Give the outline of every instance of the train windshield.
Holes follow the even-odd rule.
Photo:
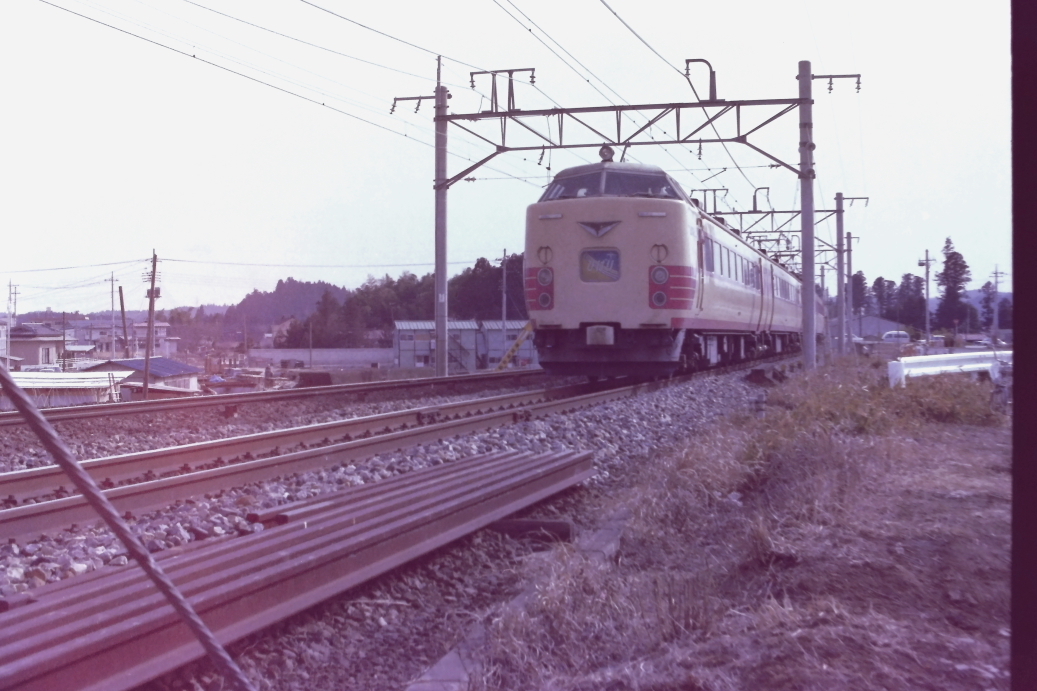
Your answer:
[[[609,171],[605,176],[604,194],[610,196],[643,197],[653,197],[673,199],[681,199],[679,192],[675,189],[676,185],[668,176],[661,174],[645,174]]]
[[[552,182],[539,201],[547,201],[561,199],[601,196],[601,172],[592,173],[563,178],[559,178]]]

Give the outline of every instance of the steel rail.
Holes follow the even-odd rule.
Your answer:
[[[655,390],[698,376],[722,373],[758,365],[760,360],[665,380],[622,386],[563,398],[532,403],[520,408],[512,408],[463,416],[455,410],[456,418],[434,424],[403,429],[374,436],[225,465],[180,475],[108,489],[104,492],[120,511],[132,514],[161,509],[179,501],[251,482],[265,481],[279,476],[363,460],[377,454],[395,452],[410,446],[459,435],[482,431],[555,413],[561,413]],[[97,519],[81,496],[70,497],[24,505],[0,511],[0,539],[28,539],[77,524],[92,524]],[[234,442],[247,445],[250,437],[240,437]],[[164,450],[174,455],[179,446]],[[83,465],[91,473],[90,461]],[[7,493],[0,482],[0,494]],[[574,390],[582,387],[567,387]]]
[[[543,401],[520,408],[508,408],[452,419],[429,425],[409,428],[365,438],[202,470],[195,472],[108,489],[103,492],[121,512],[137,514],[166,507],[178,501],[253,482],[265,481],[279,476],[362,460],[380,453],[394,452],[409,446],[493,428],[632,395],[662,386],[656,382],[616,388],[564,398],[557,402]],[[24,505],[0,511],[0,539],[29,539],[45,533],[96,521],[96,517],[82,496],[76,495],[59,499]]]
[[[329,445],[335,441],[347,441],[430,424],[437,420],[523,406],[549,398],[568,397],[588,390],[587,384],[501,395],[283,429],[82,461],[83,468],[106,490],[121,485],[212,468],[268,455],[278,455],[292,450]],[[62,484],[68,480],[59,466],[50,465],[0,474],[0,497],[10,506],[65,493]]]
[[[590,454],[565,453],[537,456],[511,453],[465,459],[336,493],[320,511],[312,507],[306,519],[237,539],[205,542],[178,553],[156,555],[224,645],[298,612],[592,476]],[[91,691],[125,691],[201,656],[202,650],[134,568],[108,569],[35,589],[33,600],[0,615],[0,689]]]
[[[481,385],[545,376],[542,370],[522,370],[510,372],[495,372],[438,378],[433,377],[368,383],[359,383],[229,394],[222,394],[184,398],[102,404],[43,409],[44,416],[51,422],[173,411],[189,410],[199,408],[242,405],[252,403],[277,402],[323,396],[340,395],[365,395],[381,391],[432,390],[451,390],[468,385]],[[21,425],[25,423],[16,411],[0,412],[0,427]]]

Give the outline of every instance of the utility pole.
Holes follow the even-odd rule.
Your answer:
[[[436,332],[436,377],[444,377],[448,375],[448,343],[447,242],[447,134],[448,122],[444,119],[447,114],[447,101],[450,96],[447,89],[441,82],[441,56],[437,56],[437,82],[435,92],[435,280],[436,301],[435,308]]]
[[[803,359],[805,369],[811,370],[816,367],[816,331],[814,234],[814,180],[815,176],[813,156],[814,147],[812,129],[812,83],[811,62],[799,61],[799,124],[800,130],[799,153],[799,173],[801,196],[802,243],[801,276],[802,283]]]
[[[929,305],[930,295],[930,265],[936,261],[934,258],[930,258],[928,249],[925,250],[925,259],[918,260],[918,266],[925,266],[925,324],[927,349],[931,342],[930,313]]]
[[[506,247],[503,251],[502,268],[502,360],[508,349],[507,344],[506,309],[507,301],[507,278],[506,274],[507,268],[507,254]]]
[[[837,352],[841,355],[846,354],[847,350],[845,302],[844,288],[845,284],[843,235],[843,194],[839,191],[836,195],[836,236],[837,246],[836,251],[837,314]]]
[[[153,249],[152,266],[150,274],[150,288],[147,293],[149,304],[144,371],[143,394],[143,400],[147,400],[149,392],[150,360],[152,356],[153,345],[154,315],[155,300],[157,296],[155,285],[157,274],[157,255]]]
[[[997,340],[999,336],[999,305],[997,300],[999,291],[999,278],[1008,274],[998,271],[998,265],[995,265],[995,270],[992,275],[994,279],[994,302],[993,306],[994,310],[993,319],[993,332],[991,336],[992,343],[996,346]]]
[[[847,285],[846,306],[847,312],[850,316],[848,323],[848,338],[852,345],[852,326],[853,304],[853,284],[852,261],[852,235],[847,231],[845,248],[847,260]],[[859,326],[859,331],[863,329]]]
[[[116,324],[115,320],[114,301],[115,284],[114,273],[112,271],[110,279],[106,279],[106,282],[111,282],[111,320],[110,343],[110,358],[114,358],[115,346],[115,332]]]
[[[124,357],[129,360],[130,354],[128,335],[123,289],[121,285],[119,286],[120,308],[122,321],[124,345]],[[113,360],[114,358],[114,333],[113,335]]]

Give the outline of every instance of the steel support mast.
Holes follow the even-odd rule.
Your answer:
[[[836,252],[837,258],[836,278],[837,286],[837,323],[836,352],[841,355],[846,354],[846,322],[844,288],[844,277],[843,216],[843,194],[839,192],[835,196],[836,204],[836,234],[837,248]]]
[[[447,133],[448,123],[446,119],[448,92],[441,82],[441,56],[437,60],[437,83],[435,91],[435,283],[436,301],[435,305],[436,347],[435,364],[437,377],[444,377],[448,375],[448,339],[447,328],[448,306],[447,257]]]
[[[812,75],[810,61],[800,61],[798,77],[799,83],[800,113],[799,174],[801,191],[802,249],[802,275],[803,363],[805,369],[810,370],[816,368],[816,329],[814,231],[814,208],[813,183],[815,175],[813,157],[814,146],[812,131]]]

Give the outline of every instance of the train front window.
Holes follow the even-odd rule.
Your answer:
[[[601,196],[601,172],[589,173],[591,174],[578,175],[554,180],[539,200],[540,202],[553,200],[597,196]]]
[[[681,199],[680,194],[675,188],[675,183],[667,176],[663,174],[644,174],[610,171],[606,173],[604,194],[610,196],[641,197],[649,197],[673,199]]]

